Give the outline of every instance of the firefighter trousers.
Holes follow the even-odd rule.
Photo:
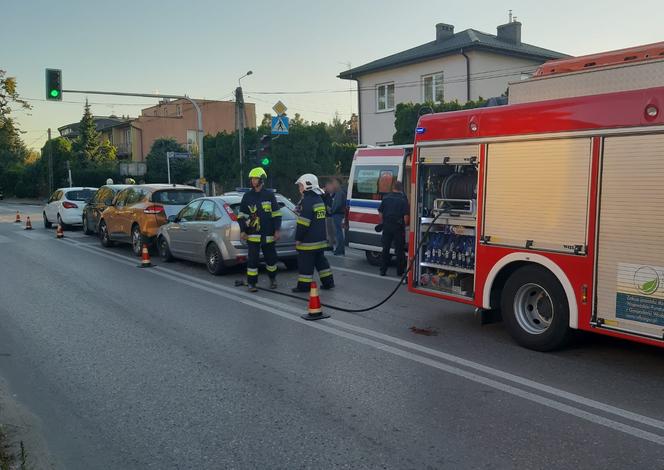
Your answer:
[[[273,281],[276,277],[277,271],[277,256],[275,242],[264,242],[248,241],[247,279],[248,285],[256,285],[258,278],[258,269],[260,258],[260,251],[262,250],[269,278]]]
[[[381,240],[382,244],[382,262],[380,270],[381,273],[386,273],[391,259],[390,249],[394,244],[397,269],[397,275],[401,276],[404,273],[406,264],[405,249],[405,226],[398,224],[391,224],[385,223],[383,229]]]
[[[316,250],[304,250],[298,251],[298,270],[299,270],[297,290],[309,292],[311,283],[313,280],[314,268],[318,271],[321,283],[323,288],[330,288],[334,287],[334,281],[330,265],[324,254],[324,249]]]

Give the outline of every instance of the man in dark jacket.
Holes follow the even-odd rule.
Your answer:
[[[339,179],[334,179],[334,191],[332,200],[331,211],[335,229],[335,235],[336,243],[333,255],[341,256],[345,256],[345,244],[343,224],[346,212],[346,194],[342,187]]]
[[[267,175],[263,168],[259,167],[251,170],[249,174],[252,189],[243,195],[238,216],[238,220],[241,231],[241,238],[246,241],[248,246],[247,281],[250,292],[257,292],[258,270],[261,249],[262,249],[270,282],[270,289],[276,289],[277,257],[275,242],[280,239],[281,217],[280,207],[273,192],[264,189],[264,185]]]
[[[334,281],[330,266],[325,256],[324,251],[327,246],[326,233],[326,207],[321,197],[323,191],[319,188],[317,176],[310,174],[304,174],[296,181],[302,194],[301,209],[297,219],[296,240],[296,248],[298,252],[298,263],[299,273],[297,286],[293,288],[293,292],[309,292],[313,280],[314,268],[318,271],[323,289],[333,289]]]
[[[403,276],[405,269],[405,228],[409,221],[409,206],[408,201],[403,191],[403,186],[401,182],[397,181],[393,183],[392,192],[385,195],[380,205],[378,210],[381,217],[381,223],[383,227],[381,240],[383,249],[382,254],[382,265],[380,269],[380,275],[385,277],[391,257],[390,251],[392,244],[394,244],[397,267],[397,276]]]

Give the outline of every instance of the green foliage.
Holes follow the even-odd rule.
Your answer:
[[[483,106],[487,101],[480,97],[478,101],[469,101],[462,105],[456,101],[437,103],[399,103],[396,108],[395,115],[395,125],[396,131],[393,137],[393,143],[396,145],[413,144],[415,135],[415,129],[420,116],[427,113],[432,112],[436,113],[443,112],[456,111],[475,108]]]
[[[101,134],[96,129],[96,125],[87,100],[84,109],[84,113],[79,125],[79,135],[73,143],[73,163],[78,165],[84,167],[91,162],[97,163],[115,161],[117,149],[106,139],[101,142]]]
[[[168,151],[179,152],[186,152],[186,149],[173,138],[163,138],[155,140],[149,153],[146,158],[147,166],[146,182],[151,183],[168,183],[168,172],[166,159],[166,155]],[[198,174],[198,160],[193,157],[186,159],[171,159],[170,165],[171,177],[171,183],[175,183],[182,184],[187,183],[196,178]]]

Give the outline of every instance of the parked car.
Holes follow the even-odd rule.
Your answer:
[[[63,227],[77,225],[82,225],[82,214],[88,200],[95,194],[98,188],[84,187],[73,187],[69,188],[60,188],[55,190],[52,194],[43,210],[43,219],[45,228],[50,228],[54,222]]]
[[[157,240],[160,256],[166,261],[178,258],[206,264],[208,271],[213,274],[219,274],[229,267],[247,262],[247,244],[240,239],[240,228],[237,220],[242,194],[231,193],[215,197],[208,197],[194,201],[181,210],[177,216],[171,218],[169,223],[160,227]],[[285,204],[283,196],[278,195],[282,213],[281,239],[276,244],[278,258],[291,270],[297,266],[297,253],[295,247],[296,214]]]
[[[128,187],[128,185],[115,184],[113,185],[106,185],[99,188],[92,198],[89,199],[83,211],[82,220],[83,230],[85,234],[90,235],[98,232],[98,226],[102,213],[112,202],[118,192]]]
[[[158,184],[147,184],[145,185],[132,185],[118,192],[111,204],[102,212],[98,227],[99,237],[102,245],[106,247],[110,246],[117,242],[130,243],[133,253],[138,257],[141,253],[143,243],[153,244],[159,227],[167,222],[169,216],[174,216],[179,213],[182,208],[192,201],[205,195],[203,191],[193,186]]]

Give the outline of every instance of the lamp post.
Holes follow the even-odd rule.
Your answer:
[[[240,188],[244,179],[243,171],[244,151],[244,147],[243,143],[245,123],[244,100],[241,85],[241,80],[246,77],[254,73],[250,70],[238,79],[238,87],[236,90],[236,117],[238,136],[239,162],[240,164]]]

